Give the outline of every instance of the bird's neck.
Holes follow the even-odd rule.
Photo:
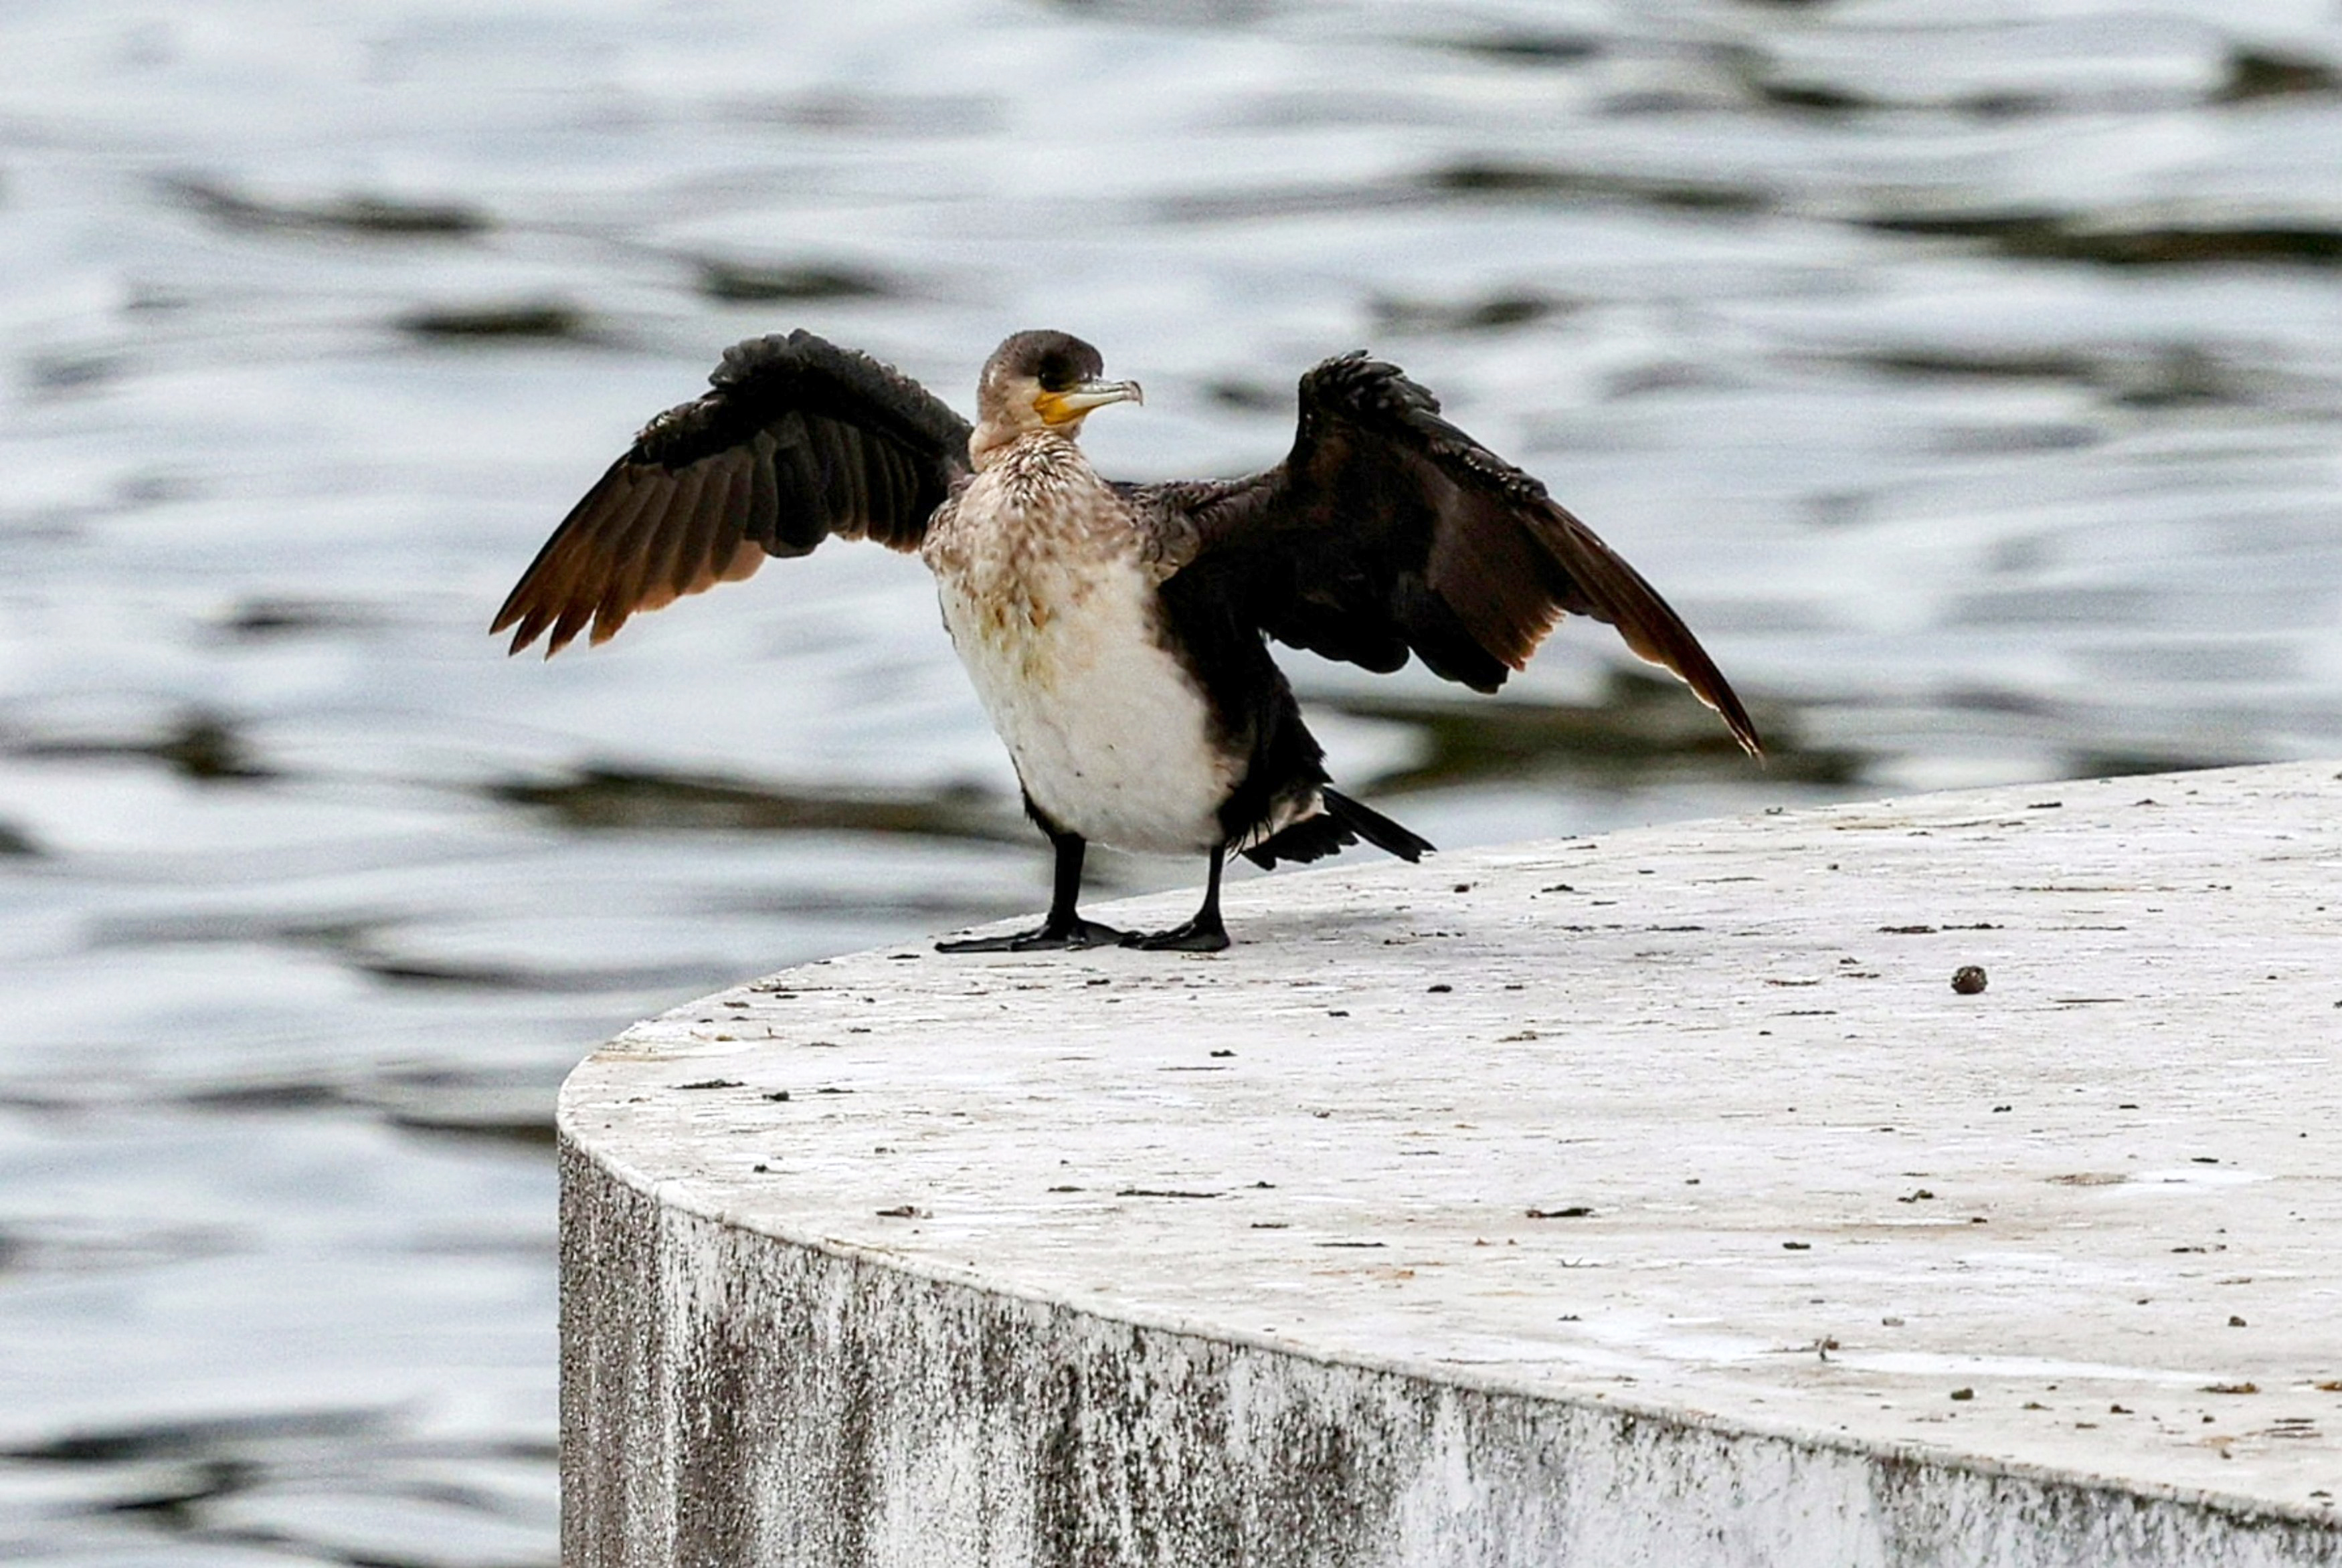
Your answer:
[[[1130,532],[1126,513],[1115,490],[1097,475],[1078,446],[1059,434],[1029,434],[994,450],[961,495],[956,513],[959,533],[1014,546],[1011,556],[1022,560],[1027,547],[1040,543],[1051,557],[1093,556],[1100,548],[1120,553],[1128,545]]]
[[[1087,461],[1074,439],[1078,428],[1064,429],[1033,425],[1013,426],[986,421],[977,426],[970,437],[970,458],[973,468],[979,473],[1008,462],[1018,465],[1061,470],[1073,466],[1087,472]]]

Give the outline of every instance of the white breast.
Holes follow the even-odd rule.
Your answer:
[[[1127,849],[1164,854],[1207,851],[1221,840],[1217,811],[1236,785],[1237,766],[1214,744],[1208,709],[1185,668],[1157,642],[1151,614],[1156,584],[1132,551],[1064,549],[1066,540],[1022,541],[976,534],[928,556],[938,580],[943,615],[966,667],[1033,801],[1052,821],[1086,839]]]

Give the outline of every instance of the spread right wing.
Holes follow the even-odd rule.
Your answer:
[[[491,634],[515,627],[512,653],[546,634],[548,657],[589,627],[596,644],[614,634],[632,614],[755,573],[765,557],[806,554],[826,537],[869,538],[902,552],[919,548],[929,519],[968,468],[969,424],[917,383],[867,356],[801,331],[747,341],[726,351],[706,395],[656,416],[557,527],[497,613]]]

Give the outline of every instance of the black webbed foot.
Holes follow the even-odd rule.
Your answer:
[[[1077,917],[1066,922],[1050,922],[1030,931],[1001,936],[937,942],[936,951],[948,954],[1077,950],[1129,944],[1134,934]]]
[[[1220,914],[1220,895],[1226,845],[1217,846],[1211,854],[1206,895],[1196,914],[1181,925],[1156,933],[1130,934],[1125,938],[1125,944],[1141,950],[1210,953],[1226,949],[1231,944]]]
[[[1004,936],[937,942],[937,952],[952,954],[1078,950],[1125,944],[1129,933],[1084,919],[1076,912],[1086,844],[1081,837],[1055,829],[1040,814],[1027,795],[1026,809],[1049,834],[1056,853],[1052,900],[1043,924],[1033,930]]]
[[[1125,945],[1143,950],[1158,951],[1216,952],[1227,948],[1232,943],[1216,914],[1207,920],[1200,914],[1179,926],[1153,934],[1130,934],[1123,939]]]

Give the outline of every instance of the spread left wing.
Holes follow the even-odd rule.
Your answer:
[[[592,643],[605,642],[633,614],[753,574],[767,555],[804,555],[830,535],[872,539],[900,551],[918,549],[929,518],[968,467],[968,424],[917,383],[869,357],[801,331],[743,342],[726,352],[706,394],[656,417],[557,527],[497,613],[491,633],[515,626],[513,653],[547,634],[548,657],[590,625]]]
[[[1672,672],[1720,716],[1743,749],[1761,755],[1760,739],[1743,704],[1688,627],[1639,574],[1581,521],[1550,498],[1544,485],[1440,417],[1436,398],[1394,366],[1356,353],[1323,362],[1301,379],[1298,430],[1292,452],[1276,469],[1230,483],[1152,486],[1150,504],[1166,521],[1167,566],[1210,576],[1215,590],[1256,627],[1279,641],[1377,672],[1396,671],[1413,654],[1439,676],[1491,693],[1528,657],[1565,614],[1581,614],[1613,625],[1633,653]]]

